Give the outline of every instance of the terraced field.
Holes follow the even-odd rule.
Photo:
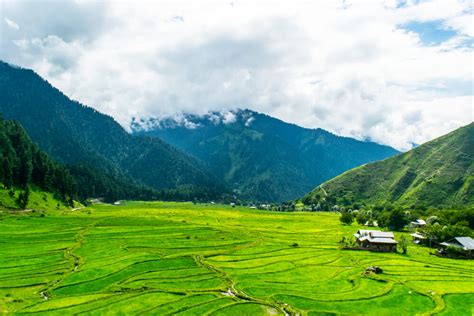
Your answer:
[[[472,315],[474,303],[474,262],[440,258],[430,255],[428,249],[411,244],[407,255],[338,250],[338,242],[342,236],[351,236],[357,227],[342,227],[335,213],[276,213],[209,205],[197,205],[182,203],[133,203],[121,206],[98,205],[77,211],[51,211],[43,217],[33,214],[14,214],[6,216],[0,222],[0,312],[23,314],[107,314],[250,315],[295,313],[312,315],[327,314],[342,314],[413,315],[417,314]],[[384,274],[364,276],[362,271],[370,265],[378,265],[384,270]]]

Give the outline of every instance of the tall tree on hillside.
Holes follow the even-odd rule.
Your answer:
[[[28,205],[31,185],[35,185],[46,191],[49,191],[54,193],[67,204],[72,205],[73,200],[76,195],[76,186],[74,180],[66,168],[55,163],[31,141],[29,137],[19,123],[11,121],[4,121],[0,116],[0,180],[7,189],[14,187],[23,189],[17,200],[19,207],[25,208]]]

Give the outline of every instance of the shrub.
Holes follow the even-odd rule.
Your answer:
[[[406,237],[402,235],[399,241],[399,243],[398,245],[402,254],[406,254],[407,252],[408,245],[408,241]]]
[[[341,214],[340,219],[341,223],[345,224],[346,225],[351,225],[353,222],[354,218],[352,214],[350,212],[346,211],[342,211]]]

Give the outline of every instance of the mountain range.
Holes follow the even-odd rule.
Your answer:
[[[89,196],[101,196],[111,200],[122,198],[156,198],[187,199],[200,198],[204,199],[219,198],[226,190],[224,185],[209,172],[205,168],[199,161],[183,153],[159,139],[132,135],[125,131],[114,119],[95,110],[70,99],[31,70],[19,68],[0,61],[0,111],[5,119],[13,119],[21,123],[33,141],[56,161],[67,166],[78,181],[79,194],[84,197]]]
[[[474,122],[448,134],[421,145],[407,152],[382,161],[372,163],[351,170],[320,185],[302,200],[306,203],[323,203],[329,200],[332,204],[345,205],[372,205],[388,203],[393,203],[407,208],[419,209],[432,207],[439,208],[462,208],[468,206],[474,206]]]
[[[248,109],[216,112],[210,112],[204,115],[182,114],[175,117],[135,119],[131,122],[129,133],[111,117],[70,99],[31,70],[0,62],[0,112],[5,119],[17,121],[5,124],[14,127],[27,145],[18,147],[21,154],[26,147],[33,156],[17,161],[29,161],[19,174],[28,175],[30,168],[44,170],[45,174],[31,173],[31,177],[39,177],[32,184],[59,194],[64,201],[71,202],[71,197],[103,197],[108,200],[127,199],[220,200],[233,194],[239,199],[256,202],[278,202],[292,200],[302,196],[305,203],[329,203],[347,205],[392,203],[415,208],[438,207],[457,207],[474,205],[474,127],[473,123],[402,154],[390,147],[371,142],[338,136],[322,129],[307,129]],[[3,186],[18,185],[27,191],[29,180],[16,185],[7,172],[20,172],[11,164],[15,159],[7,138],[3,137],[2,168]],[[36,145],[28,144],[30,138]]]
[[[185,114],[175,117],[169,117],[158,119],[134,119],[130,125],[133,135],[144,135],[159,138],[199,160],[219,178],[224,180],[234,191],[245,199],[260,201],[280,202],[300,197],[310,191],[317,185],[350,169],[366,163],[383,159],[399,153],[396,149],[371,142],[359,141],[351,138],[338,136],[322,129],[308,129],[250,110],[249,109],[220,112],[211,112],[204,115]]]

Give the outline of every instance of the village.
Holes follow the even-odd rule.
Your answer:
[[[418,219],[409,223],[406,228],[411,231],[411,235],[413,244],[422,245],[430,247],[437,246],[437,255],[442,257],[463,258],[474,259],[474,240],[470,237],[463,236],[455,237],[452,239],[436,243],[425,235],[424,229],[427,224],[425,220],[421,219]],[[380,252],[397,252],[397,247],[400,243],[395,238],[395,234],[390,231],[386,231],[366,229],[360,229],[353,235],[357,246],[350,246],[344,238],[344,249],[356,249]],[[401,252],[406,253],[406,248]]]

